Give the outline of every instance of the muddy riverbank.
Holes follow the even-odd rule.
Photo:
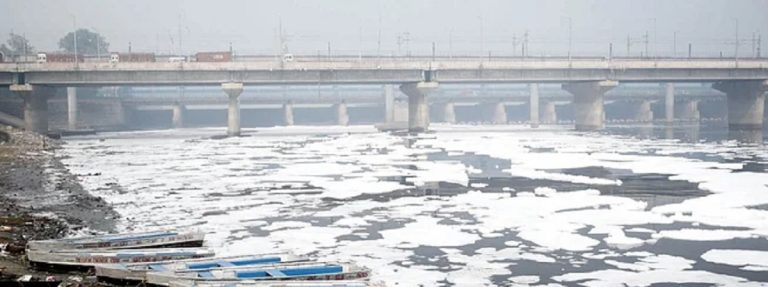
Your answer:
[[[61,157],[57,152],[61,145],[60,141],[10,128],[0,128],[0,132],[9,136],[9,140],[0,141],[0,279],[27,274],[42,276],[52,275],[29,269],[24,261],[24,245],[30,240],[59,238],[71,234],[86,234],[113,230],[117,213],[101,198],[92,196],[83,190],[75,175],[71,174],[61,162]]]

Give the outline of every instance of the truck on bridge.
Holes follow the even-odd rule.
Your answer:
[[[195,54],[195,61],[198,62],[232,62],[233,57],[231,52],[199,52]]]
[[[113,52],[110,56],[110,63],[129,62],[156,62],[156,58],[154,53],[121,53]]]
[[[37,63],[59,62],[60,63],[84,62],[84,57],[78,54],[62,53],[37,53]]]

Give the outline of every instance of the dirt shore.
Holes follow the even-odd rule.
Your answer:
[[[0,141],[0,281],[10,279],[22,275],[32,275],[42,278],[53,276],[65,277],[72,274],[53,274],[30,269],[24,260],[24,246],[28,240],[49,239],[58,238],[74,233],[86,234],[114,230],[114,222],[117,215],[103,199],[88,194],[79,183],[75,175],[71,174],[61,162],[61,158],[57,151],[63,142],[12,128],[0,127],[0,133],[4,134]],[[2,141],[6,134],[10,136],[10,141]]]

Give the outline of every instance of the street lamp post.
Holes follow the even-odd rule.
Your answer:
[[[735,49],[734,58],[738,59],[739,53],[739,20],[738,18],[734,18],[735,24]]]
[[[77,31],[76,20],[76,16],[73,15],[73,31],[74,29],[73,36],[73,41],[74,55],[75,62],[77,65],[78,61],[78,56],[77,37]]]
[[[677,39],[678,31],[674,31],[673,36],[673,58],[677,57],[676,56]]]
[[[568,42],[568,57],[569,61],[571,60],[572,56],[572,18],[570,17],[568,17],[568,31],[569,35]]]

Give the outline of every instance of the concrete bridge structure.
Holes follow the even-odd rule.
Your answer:
[[[293,109],[331,109],[337,119],[336,123],[342,125],[349,123],[347,108],[374,108],[383,110],[388,106],[394,106],[396,116],[389,121],[407,120],[407,96],[398,92],[386,102],[386,86],[369,85],[367,86],[305,86],[289,88],[281,87],[264,87],[245,89],[240,98],[240,109],[282,109],[284,113]],[[484,106],[489,107],[485,113],[491,114],[493,123],[507,123],[507,109],[514,106],[530,106],[530,88],[523,85],[443,85],[430,96],[429,104],[433,120],[451,123],[457,122],[455,107],[471,107]],[[185,112],[189,110],[224,110],[228,108],[227,100],[219,95],[221,90],[210,87],[135,87],[120,97],[122,104],[137,111],[173,111],[174,127],[181,127]],[[605,105],[623,104],[636,107],[635,115],[626,115],[626,121],[639,122],[651,122],[654,118],[651,105],[665,100],[664,86],[652,85],[624,85],[605,93]],[[674,100],[683,119],[687,119],[682,108],[697,109],[700,102],[719,102],[725,104],[725,95],[705,85],[688,84],[678,86]],[[539,100],[541,104],[538,111],[541,116],[540,122],[544,124],[557,123],[556,106],[565,105],[572,103],[573,96],[555,85],[541,85]],[[529,120],[537,115],[530,114]],[[283,123],[291,122],[285,119]]]
[[[631,59],[493,58],[454,57],[450,58],[350,58],[298,57],[292,62],[265,60],[242,62],[210,63],[30,63],[0,64],[0,86],[9,85],[11,91],[20,95],[25,101],[25,123],[28,129],[41,132],[47,130],[45,103],[50,96],[52,87],[164,85],[187,86],[218,85],[228,97],[229,135],[239,135],[239,99],[245,85],[398,85],[400,91],[408,96],[408,126],[410,131],[425,131],[429,124],[429,95],[438,91],[441,85],[472,84],[528,83],[532,125],[539,124],[540,83],[562,83],[562,89],[573,95],[575,124],[578,130],[593,130],[602,128],[605,122],[604,97],[607,92],[617,87],[619,83],[669,83],[665,100],[668,118],[673,113],[675,92],[672,83],[683,82],[713,83],[713,88],[725,94],[727,98],[729,126],[734,129],[761,129],[763,124],[765,92],[768,88],[768,59]],[[394,113],[385,100],[387,119]],[[647,112],[647,103],[638,108],[639,115]],[[394,97],[392,89],[387,89],[385,97]],[[289,105],[285,105],[286,114],[293,113]],[[446,105],[445,110],[450,118],[450,105]],[[503,105],[495,108],[501,115]],[[344,109],[339,105],[339,114]]]

